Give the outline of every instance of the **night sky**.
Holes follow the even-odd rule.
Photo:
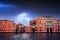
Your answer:
[[[49,0],[51,1],[45,0],[39,0],[41,1],[37,0],[2,0],[4,1],[0,1],[0,19],[6,19],[13,20],[17,23],[22,22],[23,24],[24,21],[24,24],[28,24],[28,20],[29,21],[36,18],[38,16],[42,17],[45,16],[54,16],[58,19],[60,19],[60,5],[59,0]],[[21,17],[21,15],[22,15],[22,16]],[[23,22],[22,21],[23,19]]]

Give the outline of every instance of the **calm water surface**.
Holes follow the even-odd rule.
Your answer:
[[[0,33],[0,40],[60,40],[60,33]]]

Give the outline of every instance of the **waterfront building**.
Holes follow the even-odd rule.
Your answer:
[[[58,30],[56,31],[60,32],[60,20],[57,20],[57,21]]]
[[[16,32],[25,32],[25,28],[24,25],[19,23],[19,24],[16,25]]]
[[[14,21],[8,20],[0,20],[0,32],[16,32],[16,23]]]
[[[25,28],[25,32],[31,32],[31,27],[30,26],[26,26]]]
[[[60,32],[60,20],[58,20],[54,17],[50,16],[45,16],[43,17],[38,17],[34,20],[31,20],[29,24],[29,26],[25,26],[22,24],[21,23],[17,24],[13,21],[9,20],[0,20],[0,32]]]
[[[49,16],[45,16],[43,17],[42,18],[41,22],[42,24],[42,28],[43,26],[42,31],[45,32],[57,32],[57,19],[55,17]]]
[[[41,18],[39,17],[38,16],[35,20],[31,20],[30,23],[30,27],[32,27],[32,29],[36,32],[57,32],[57,21],[55,17],[47,16],[45,16]]]
[[[36,32],[38,30],[36,26],[36,20],[31,20],[30,23],[30,28],[31,32]]]

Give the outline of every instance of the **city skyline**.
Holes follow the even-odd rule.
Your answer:
[[[29,25],[28,26],[20,23],[16,24],[14,21],[10,20],[0,20],[0,32],[60,32],[60,20],[56,19],[55,17],[49,16],[45,16],[41,17],[36,17],[36,19],[32,20],[29,21]],[[27,14],[25,14],[23,15],[22,13],[23,16]]]

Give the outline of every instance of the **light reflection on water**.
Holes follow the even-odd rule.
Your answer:
[[[16,33],[18,34],[14,33],[0,33],[0,40],[60,40],[60,33]]]

